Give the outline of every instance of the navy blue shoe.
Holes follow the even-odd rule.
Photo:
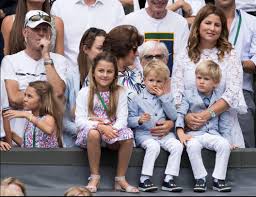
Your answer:
[[[196,181],[194,188],[194,192],[205,192],[207,190],[206,181],[203,179],[198,179],[194,180]]]
[[[213,181],[213,190],[215,190],[221,192],[231,192],[231,186],[226,183],[225,180],[218,180],[217,182]]]
[[[150,179],[146,179],[142,184],[140,181],[139,186],[140,187],[138,187],[140,191],[147,192],[153,192],[158,190],[158,187],[157,187],[152,183]]]
[[[162,185],[162,188],[161,189],[165,191],[176,192],[180,192],[184,189],[181,187],[177,186],[174,180],[170,180],[167,182],[164,181]]]

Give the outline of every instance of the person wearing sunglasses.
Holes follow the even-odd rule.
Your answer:
[[[26,13],[31,10],[41,10],[45,12],[51,16],[51,51],[63,55],[64,53],[64,27],[63,22],[61,18],[54,15],[50,15],[50,4],[48,0],[18,0],[17,3],[16,13],[5,18],[2,25],[1,30],[3,34],[4,42],[4,55],[14,54],[25,49],[24,38],[22,32],[25,16]]]
[[[162,42],[151,40],[153,41],[148,41],[143,43],[143,44],[139,49],[139,55],[142,67],[143,67],[149,62],[152,60],[161,60],[166,64],[168,63],[169,53],[167,48],[166,45]]]
[[[15,54],[5,56],[2,61],[1,68],[1,79],[4,79],[7,91],[10,106],[15,109],[22,110],[23,106],[24,92],[30,82],[39,80],[48,81],[52,86],[56,96],[63,100],[63,98],[66,86],[66,68],[68,65],[67,60],[61,55],[50,52],[51,24],[51,17],[47,13],[40,10],[32,10],[26,13],[24,25],[22,32],[25,42],[25,49]],[[22,130],[23,131],[25,120],[22,118],[11,121],[11,128],[16,131],[20,131],[19,136],[23,136]]]

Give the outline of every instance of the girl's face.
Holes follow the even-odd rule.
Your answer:
[[[220,17],[214,14],[211,14],[208,16],[203,20],[202,21],[199,28],[200,38],[200,42],[216,43],[220,36],[222,30],[222,26],[221,22]]]
[[[40,98],[38,94],[36,92],[35,88],[28,86],[24,94],[23,105],[24,103],[24,109],[27,110],[36,111],[38,110],[39,112],[40,102]]]
[[[97,55],[103,51],[102,49],[103,43],[105,39],[105,37],[103,36],[96,36],[96,37],[91,48],[89,49],[84,48],[84,54],[85,52],[88,56],[90,60],[94,60]]]
[[[113,63],[104,60],[100,60],[96,66],[93,76],[94,76],[98,90],[101,91],[108,91],[110,86],[113,81],[115,77],[115,69]]]

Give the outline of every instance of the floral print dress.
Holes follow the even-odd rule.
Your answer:
[[[22,147],[27,148],[57,148],[59,147],[57,137],[55,132],[51,135],[48,134],[44,132],[37,127],[31,122],[27,120],[25,124],[25,129],[23,138],[23,142]],[[45,118],[45,116],[44,116],[40,117],[37,117],[39,121],[40,120]]]
[[[111,139],[106,138],[106,137],[104,134],[101,136],[103,141],[109,144],[112,144],[118,141],[121,141],[134,138],[133,137],[133,132],[131,129],[127,128],[122,128],[118,130],[118,137]],[[98,118],[102,118],[106,121],[110,122],[113,125],[115,122],[115,120],[113,120],[109,119],[107,114],[102,104],[96,95],[95,94],[94,110],[95,116]],[[89,132],[92,129],[84,128],[78,132],[76,143],[76,145],[80,146],[84,148],[86,147],[87,136]],[[109,104],[109,100],[110,92],[108,91],[106,92],[100,92],[100,95],[103,99],[107,106]]]

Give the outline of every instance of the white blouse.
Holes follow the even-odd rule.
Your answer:
[[[211,49],[204,49],[200,57],[200,61],[196,64],[189,59],[187,51],[180,54],[176,59],[174,64],[171,82],[171,88],[172,94],[175,100],[175,104],[177,105],[181,104],[182,96],[185,89],[190,89],[195,87],[195,69],[197,64],[203,60],[212,60],[217,63],[220,67],[222,71],[222,76],[221,81],[219,85],[216,89],[217,93],[222,96],[221,98],[225,100],[229,105],[233,109],[240,113],[246,113],[247,109],[242,90],[243,76],[243,72],[241,62],[236,54],[235,50],[231,50],[230,54],[226,54],[222,60],[222,61],[218,59],[218,48],[213,48]]]

